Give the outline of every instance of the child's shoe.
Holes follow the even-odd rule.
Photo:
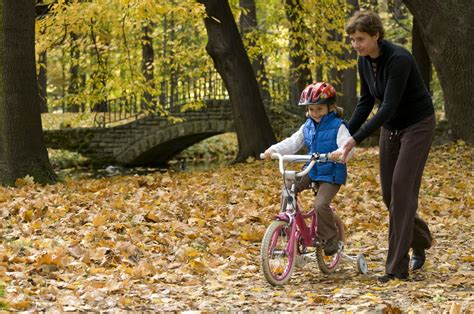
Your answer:
[[[334,237],[330,239],[324,241],[324,247],[323,245],[324,253],[327,256],[331,256],[337,253],[339,248],[339,242],[337,237]]]

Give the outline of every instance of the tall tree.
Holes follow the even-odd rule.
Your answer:
[[[222,78],[229,93],[234,113],[234,122],[239,144],[239,150],[235,162],[241,162],[252,156],[258,158],[263,151],[276,141],[270,122],[265,112],[262,100],[251,64],[245,50],[236,24],[227,0],[198,0],[198,2],[204,4],[207,15],[204,20],[208,35],[207,51],[213,60],[215,66]]]
[[[41,113],[48,113],[47,94],[47,51],[40,51],[38,59],[39,68],[38,75],[38,84],[40,99],[40,109]],[[47,7],[43,6],[43,0],[38,0],[35,8],[35,12],[36,18],[41,18],[43,12]],[[44,35],[44,30],[40,30],[40,35]]]
[[[430,85],[432,77],[432,64],[424,43],[421,34],[420,30],[420,26],[417,19],[413,17],[412,36],[412,52],[414,57],[416,61],[421,74],[427,88],[430,92]]]
[[[341,73],[340,92],[342,92],[342,96],[338,102],[344,109],[344,118],[349,119],[351,116],[357,104],[357,70],[355,64],[353,67],[345,69]],[[359,10],[359,4],[358,0],[347,0],[347,4],[349,4],[350,8],[348,11],[348,17],[353,15],[355,11]],[[356,60],[356,53],[354,49],[350,48],[344,50],[343,58],[346,60]],[[346,34],[346,42],[348,47],[350,47],[350,38]]]
[[[239,0],[239,4],[243,11],[240,17],[240,28],[242,35],[243,39],[247,41],[249,50],[257,46],[256,38],[258,27],[255,0]],[[265,102],[270,102],[270,94],[268,88],[268,80],[267,75],[265,69],[264,59],[262,53],[259,51],[253,59],[252,63],[252,67],[257,78],[257,79],[262,97]]]
[[[0,7],[0,132],[0,184],[13,185],[16,179],[29,175],[33,177],[39,183],[50,183],[55,182],[57,178],[50,164],[46,148],[43,140],[40,114],[39,97],[36,75],[35,58],[35,6],[34,1],[24,0],[7,0],[1,2]]]
[[[310,61],[305,46],[305,39],[304,32],[306,31],[306,27],[304,23],[302,14],[303,10],[300,0],[285,0],[285,11],[290,25],[289,28],[289,43],[290,73],[290,104],[297,104],[301,91],[312,81],[311,71],[309,67]]]
[[[149,90],[155,88],[154,83],[154,52],[151,35],[153,29],[153,25],[150,21],[146,21],[142,28],[142,73],[145,79],[145,91],[143,96],[143,100],[142,107],[149,108],[153,107],[154,100]]]
[[[38,79],[38,83],[40,102],[40,109],[41,113],[47,113],[48,111],[47,94],[47,53],[48,52],[44,51],[39,53],[38,63],[39,63]]]
[[[70,57],[71,63],[69,71],[70,75],[70,78],[68,90],[69,102],[66,109],[70,112],[79,112],[81,107],[78,102],[77,95],[79,91],[80,85],[79,65],[80,51],[77,43],[78,39],[78,35],[74,32],[71,32],[70,35],[71,44],[70,53]]]
[[[474,32],[474,7],[471,0],[404,0],[404,2],[418,23],[425,46],[437,72],[444,95],[445,103],[445,112],[449,127],[454,137],[463,139],[470,143],[474,143],[474,98],[473,78],[474,68],[474,42],[471,37]]]

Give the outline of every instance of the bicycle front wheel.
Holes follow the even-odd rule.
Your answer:
[[[320,244],[316,248],[316,254],[317,262],[318,266],[322,273],[326,274],[330,274],[334,272],[340,262],[342,258],[340,251],[332,256],[325,256],[323,248]],[[338,230],[339,242],[342,242],[343,246],[345,243],[345,233],[344,226],[341,219],[334,213],[335,224]]]
[[[294,238],[290,236],[291,232],[291,224],[284,221],[273,221],[267,229],[263,238],[261,249],[261,263],[262,271],[267,281],[271,284],[277,286],[282,285],[288,282],[293,272],[296,252],[296,243],[293,243],[292,249],[290,249],[290,242]]]

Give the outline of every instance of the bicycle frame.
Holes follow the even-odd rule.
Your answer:
[[[299,204],[296,204],[296,209],[294,213],[283,212],[276,216],[275,219],[278,220],[289,222],[295,221],[295,224],[292,224],[291,234],[296,235],[296,239],[301,239],[303,240],[302,244],[306,247],[314,246],[314,241],[316,234],[317,217],[314,209],[313,209],[307,213],[303,213],[300,211]],[[309,227],[306,223],[305,219],[307,219],[311,217],[311,221]],[[289,248],[291,251],[292,247]]]
[[[272,155],[272,159],[279,158],[279,169],[285,179],[289,179],[291,182],[291,186],[289,196],[291,200],[287,205],[286,211],[281,213],[274,218],[277,220],[285,221],[291,223],[294,219],[295,223],[292,226],[291,234],[290,238],[295,237],[294,241],[290,241],[288,249],[291,253],[294,248],[293,246],[301,244],[305,247],[314,247],[317,229],[317,218],[315,210],[313,209],[306,213],[303,213],[300,208],[295,190],[295,184],[296,178],[301,177],[307,174],[317,162],[324,162],[330,160],[330,154],[296,155],[283,155],[276,153]],[[302,171],[298,172],[285,170],[283,163],[285,161],[297,161],[309,161],[308,166]],[[309,227],[306,223],[305,219],[312,218]],[[301,243],[297,242],[302,239]]]

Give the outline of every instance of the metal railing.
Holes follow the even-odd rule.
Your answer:
[[[182,112],[183,106],[208,100],[222,100],[229,99],[229,95],[220,76],[217,72],[208,72],[199,78],[185,77],[180,77],[180,79],[169,80],[161,82],[157,88],[159,94],[146,101],[144,97],[132,95],[109,100],[98,106],[101,110],[95,114],[94,123],[95,127],[107,127],[130,122],[147,117],[156,116],[164,116]],[[286,79],[279,77],[273,77],[268,80],[268,86],[264,86],[269,90],[272,99],[265,104],[274,103],[287,103],[289,98],[288,83]]]

